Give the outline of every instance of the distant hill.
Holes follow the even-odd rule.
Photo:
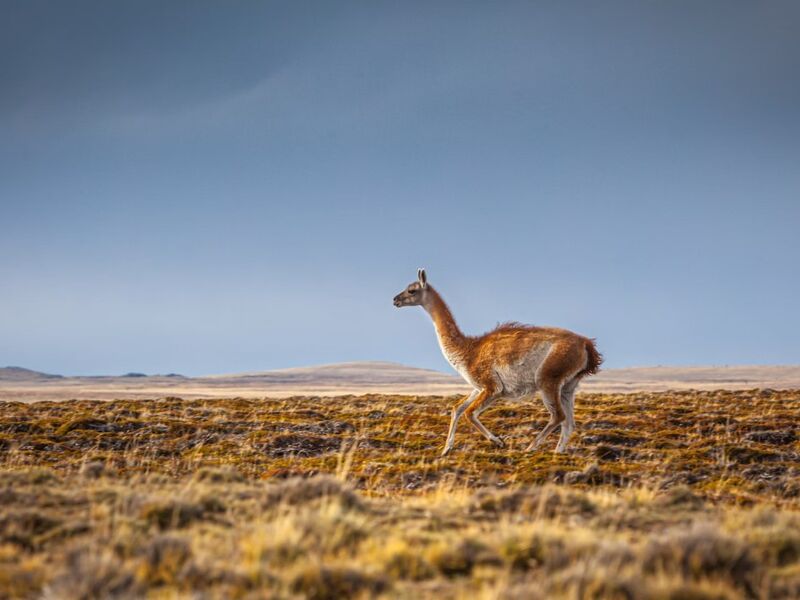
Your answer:
[[[320,365],[267,371],[200,377],[195,379],[209,382],[228,381],[246,381],[250,383],[279,384],[339,385],[343,384],[374,385],[411,384],[417,383],[445,385],[462,384],[460,378],[443,372],[427,369],[407,366],[397,363],[377,361],[361,361]]]
[[[461,378],[453,374],[387,362],[367,361],[323,365],[256,372],[196,377],[186,377],[174,374],[162,375],[148,375],[133,373],[124,376],[60,377],[17,367],[0,368],[0,400],[22,401],[71,399],[156,398],[168,396],[179,396],[185,398],[320,396],[377,393],[383,394],[442,395],[462,394],[470,390]],[[754,388],[800,389],[800,366],[702,366],[698,367],[647,367],[603,370],[598,375],[586,378],[579,389],[583,392],[620,393],[696,389],[700,390],[723,389],[732,390]]]
[[[672,367],[668,366],[623,368],[602,370],[595,376],[587,378],[580,386],[585,391],[615,392],[638,391],[655,391],[695,389],[700,390],[723,389],[731,390],[757,388],[800,389],[800,365],[737,365],[733,366],[694,366]]]
[[[11,366],[0,368],[0,381],[28,381],[45,380],[62,379],[61,375],[50,374],[27,369],[20,367]]]
[[[800,366],[736,366],[638,367],[601,370],[599,374],[585,379],[581,385],[581,390],[604,392],[651,391],[674,389],[800,388]],[[363,361],[249,373],[201,377],[193,379],[211,384],[224,382],[228,384],[244,383],[280,387],[354,386],[359,387],[381,386],[418,387],[435,386],[456,393],[467,386],[460,377],[453,374],[387,362]]]

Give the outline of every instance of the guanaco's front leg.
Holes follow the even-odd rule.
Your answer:
[[[453,408],[452,412],[450,425],[446,442],[442,455],[445,456],[452,450],[454,443],[454,439],[456,431],[457,422],[470,405],[476,402],[480,402],[486,394],[486,390],[474,390],[465,400]]]

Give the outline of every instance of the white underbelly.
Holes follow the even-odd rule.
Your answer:
[[[534,347],[519,360],[513,364],[498,366],[495,370],[503,391],[503,395],[508,398],[520,398],[532,396],[537,390],[537,373],[542,363],[550,351],[551,345],[547,342]]]

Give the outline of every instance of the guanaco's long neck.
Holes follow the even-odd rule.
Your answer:
[[[462,354],[465,349],[467,339],[458,326],[449,308],[439,294],[428,284],[426,301],[423,306],[430,316],[433,322],[442,347],[446,354]]]

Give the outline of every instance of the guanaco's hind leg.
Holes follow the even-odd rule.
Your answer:
[[[565,408],[562,404],[562,389],[566,382],[570,382],[576,372],[576,366],[585,360],[585,351],[582,347],[571,344],[556,344],[550,350],[539,369],[536,376],[538,386],[541,390],[544,404],[550,414],[550,420],[526,450],[530,451],[538,447],[552,431],[562,424],[562,440],[566,443],[564,436],[562,423],[567,419]],[[560,443],[556,451],[563,451],[563,447]],[[570,430],[566,437],[571,433],[571,427],[567,425]],[[572,419],[571,410],[569,419]]]
[[[559,381],[548,381],[543,384],[541,388],[542,396],[544,404],[550,414],[550,420],[527,448],[526,451],[531,451],[536,449],[545,440],[547,436],[561,424],[565,418],[565,414],[560,401],[561,386]]]
[[[574,400],[575,392],[579,382],[579,378],[575,377],[563,385],[561,392],[561,401],[563,410],[565,414],[565,420],[562,424],[561,433],[555,452],[564,452],[568,443],[570,437],[575,429],[574,412]]]

